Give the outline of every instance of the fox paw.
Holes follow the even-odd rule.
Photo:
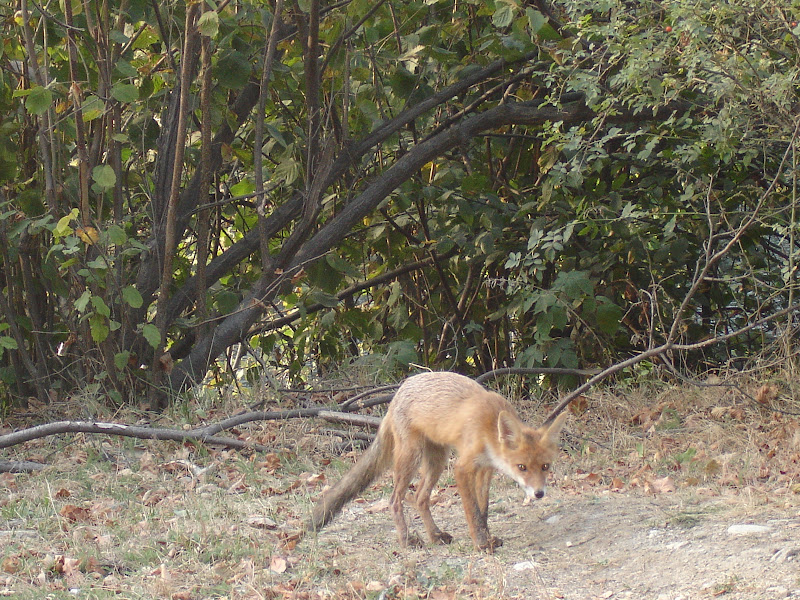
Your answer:
[[[500,548],[503,544],[503,540],[494,536],[490,536],[485,544],[481,544],[479,547],[480,550],[483,550],[490,554],[492,554],[496,548]]]
[[[432,543],[450,544],[453,539],[452,535],[446,532],[438,531],[432,537]]]

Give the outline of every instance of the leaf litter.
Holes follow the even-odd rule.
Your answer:
[[[239,436],[273,446],[273,453],[256,454],[173,443],[84,436],[39,440],[11,451],[29,459],[33,454],[53,466],[37,474],[0,474],[0,595],[18,598],[306,598],[310,599],[355,598],[561,598],[746,599],[800,598],[800,434],[797,418],[769,409],[786,398],[762,385],[755,388],[756,407],[730,391],[663,388],[641,392],[602,390],[581,402],[570,420],[555,478],[545,499],[523,506],[521,492],[511,483],[496,477],[491,496],[489,527],[506,543],[493,557],[473,552],[451,471],[445,473],[434,496],[434,517],[456,537],[452,545],[399,550],[388,508],[389,479],[381,479],[322,532],[299,541],[296,534],[314,499],[360,455],[360,449],[338,455],[336,441],[321,433],[316,422],[262,423],[241,429]],[[421,533],[410,493],[406,509],[412,528]],[[547,411],[541,406],[530,418],[535,423]],[[217,409],[233,413],[235,405]]]

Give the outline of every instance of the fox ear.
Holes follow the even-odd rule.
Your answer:
[[[545,437],[554,443],[558,444],[559,437],[568,417],[568,413],[562,411],[549,426],[547,426],[543,433],[543,437]]]
[[[519,422],[508,411],[501,411],[498,417],[498,434],[500,442],[510,443],[515,446],[521,437],[521,431]]]

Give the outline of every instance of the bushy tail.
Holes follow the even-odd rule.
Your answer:
[[[306,531],[319,531],[335,517],[342,509],[344,505],[366,489],[390,465],[394,444],[394,436],[389,423],[385,419],[374,441],[351,469],[346,473],[344,477],[331,488],[325,492],[313,509],[311,518],[306,525]]]

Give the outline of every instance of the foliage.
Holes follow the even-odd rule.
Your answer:
[[[412,363],[477,372],[502,364],[569,366],[602,364],[660,340],[693,283],[696,266],[733,239],[736,243],[713,267],[685,308],[683,336],[686,343],[735,330],[750,320],[776,313],[794,302],[798,42],[800,5],[700,0],[670,3],[564,0],[553,4],[435,0],[321,2],[146,3],[135,0],[38,5],[4,0],[0,80],[1,290],[0,372],[6,396],[52,396],[89,383],[121,403],[148,389],[180,388],[236,363],[234,348],[247,346],[255,371],[270,368],[300,378],[357,360],[394,372]],[[690,360],[714,364],[760,351],[780,333],[773,324]]]

